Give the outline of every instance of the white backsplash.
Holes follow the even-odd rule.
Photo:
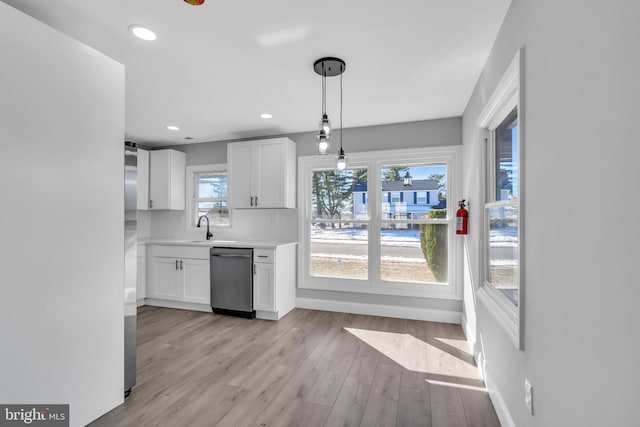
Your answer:
[[[288,242],[297,241],[297,210],[289,209],[266,209],[262,210],[246,209],[232,210],[232,227],[211,227],[215,239],[232,240],[250,240]],[[185,211],[153,211],[149,212],[139,211],[138,220],[139,238],[189,240],[204,239],[205,229],[195,231],[186,231]]]

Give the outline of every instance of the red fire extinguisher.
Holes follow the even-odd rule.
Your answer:
[[[465,209],[465,199],[458,202],[459,208],[456,213],[456,234],[464,235],[468,234],[468,221],[469,213],[467,209]]]

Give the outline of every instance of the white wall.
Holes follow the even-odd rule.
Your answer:
[[[600,2],[541,0],[535,1],[513,0],[509,13],[463,117],[465,195],[471,202],[471,226],[466,249],[465,313],[477,350],[482,353],[494,389],[505,404],[497,409],[518,426],[640,426],[638,379],[640,375],[640,319],[637,263],[640,232],[637,217],[640,210],[640,142],[637,135],[638,101],[640,97],[639,2],[619,0]],[[525,242],[525,332],[524,351],[518,351],[483,305],[475,301],[473,290],[478,285],[479,249],[481,207],[478,164],[481,160],[481,136],[474,122],[518,48],[525,46],[524,152]],[[534,417],[527,414],[524,403],[524,379],[528,378],[534,386]],[[606,200],[596,206],[583,203],[595,194],[606,194]]]
[[[0,68],[0,180],[2,203],[0,219],[2,285],[0,289],[0,322],[2,326],[0,403],[41,404],[70,404],[71,426],[83,426],[123,401],[123,259],[124,255],[123,222],[124,68],[118,63],[0,2],[0,50],[3,64]]]

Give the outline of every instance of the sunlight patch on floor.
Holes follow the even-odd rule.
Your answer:
[[[406,369],[419,372],[427,372],[427,355],[430,348],[432,353],[438,349],[408,334],[395,333],[344,327],[344,329]]]

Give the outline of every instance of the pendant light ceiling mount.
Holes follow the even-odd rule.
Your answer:
[[[338,76],[344,72],[346,68],[345,62],[341,59],[333,57],[325,57],[317,60],[314,64],[314,69],[317,74],[321,76],[328,77]]]

